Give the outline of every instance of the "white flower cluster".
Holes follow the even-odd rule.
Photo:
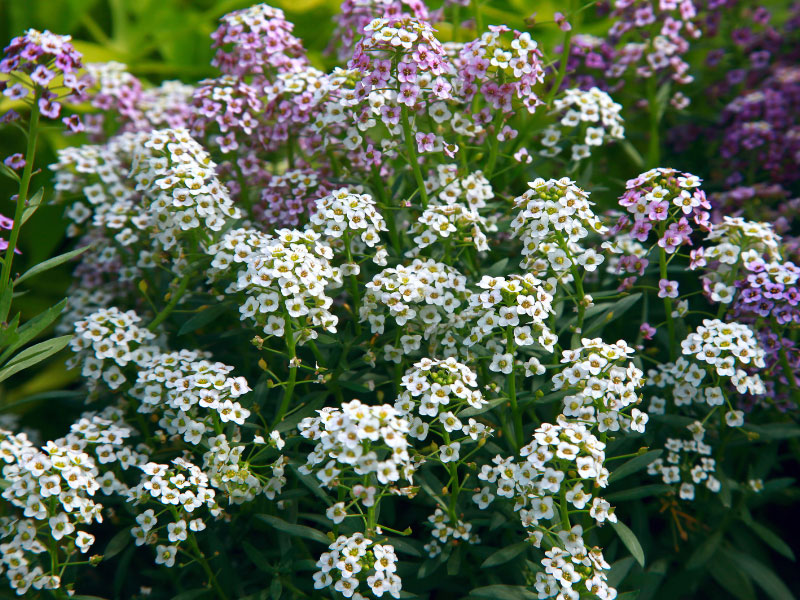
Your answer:
[[[477,286],[485,291],[472,295],[469,299],[470,313],[474,324],[463,343],[469,348],[489,337],[495,330],[499,330],[504,336],[511,327],[515,347],[532,346],[535,342],[551,353],[558,338],[546,325],[546,319],[553,313],[552,296],[544,289],[540,280],[530,274],[505,277],[497,277],[483,276]],[[514,366],[512,354],[499,354],[494,357],[492,370],[504,373],[510,373]]]
[[[405,254],[409,256],[417,254],[419,250],[435,243],[448,243],[452,240],[459,246],[473,246],[479,251],[488,251],[489,247],[486,232],[497,230],[495,226],[477,212],[464,205],[455,202],[448,204],[431,203],[422,213],[415,224],[411,227],[410,233],[416,236],[412,239],[417,245]]]
[[[159,502],[159,510],[147,509],[135,517],[138,524],[130,530],[138,545],[156,545],[156,564],[162,564],[167,567],[174,566],[180,542],[187,540],[190,531],[196,532],[204,530],[206,526],[202,518],[187,519],[198,508],[206,506],[212,516],[220,515],[220,509],[215,500],[215,491],[209,487],[208,477],[201,468],[180,457],[172,460],[172,466],[150,462],[140,466],[143,473],[140,483],[128,492],[127,500],[135,505],[150,501]],[[167,513],[174,515],[164,530],[158,523],[158,516]],[[158,544],[165,532],[167,536],[167,544]],[[175,510],[162,511],[164,507]]]
[[[310,220],[311,224],[325,235],[337,238],[349,234],[357,234],[367,246],[373,247],[380,241],[379,232],[386,231],[386,224],[383,218],[376,209],[376,205],[372,197],[368,194],[359,194],[352,192],[347,188],[340,188],[317,200],[316,209]]]
[[[380,597],[387,593],[394,598],[400,598],[402,583],[396,572],[396,554],[393,546],[389,544],[378,544],[359,533],[349,536],[340,535],[329,547],[329,551],[322,554],[316,564],[319,569],[313,576],[315,589],[323,589],[331,586],[345,597],[355,600],[366,600],[365,596],[358,592],[359,587],[362,582],[366,583],[373,596]]]
[[[652,476],[660,476],[665,484],[676,487],[679,498],[685,500],[695,500],[695,486],[702,484],[713,493],[718,493],[721,488],[721,483],[714,475],[716,467],[715,459],[711,457],[712,447],[697,439],[687,440],[668,438],[665,445],[668,454],[665,459],[659,458],[648,465],[647,473]]]
[[[530,189],[515,199],[514,205],[519,211],[511,223],[512,232],[523,244],[521,268],[531,269],[534,274],[544,275],[550,267],[559,277],[575,265],[586,271],[593,271],[603,262],[604,257],[591,248],[583,249],[580,244],[581,240],[589,235],[590,230],[602,235],[607,230],[593,211],[589,195],[568,178],[546,180],[539,178],[528,184]]]
[[[741,257],[743,262],[747,262],[747,257],[758,258],[765,256],[772,260],[777,260],[781,258],[779,246],[782,238],[775,233],[772,225],[768,223],[748,221],[740,217],[733,217],[725,215],[722,223],[715,223],[707,235],[703,250],[704,258],[708,260],[717,260],[724,265],[735,265]]]
[[[606,487],[609,473],[605,466],[605,446],[584,424],[568,420],[564,415],[560,415],[556,424],[544,423],[534,432],[534,439],[520,450],[525,462],[515,462],[513,458],[494,457],[492,465],[483,465],[477,478],[493,485],[482,488],[472,499],[484,510],[498,496],[514,499],[523,527],[532,530],[529,540],[539,548],[546,533],[550,540],[555,542],[541,561],[546,570],[537,574],[536,587],[542,599],[560,594],[565,598],[576,597],[583,591],[593,592],[600,598],[614,598],[613,588],[609,588],[603,571],[609,568],[599,548],[589,549],[583,544],[581,527],[576,525],[567,530],[561,523],[569,518],[560,512],[566,507],[558,500],[563,491],[565,501],[577,510],[588,510],[589,516],[601,525],[607,521],[617,522],[613,507],[604,499],[593,494],[594,487]],[[570,483],[570,472],[576,472],[578,481]],[[587,492],[581,479],[591,482]],[[557,529],[557,538],[552,538],[553,526]],[[552,525],[543,525],[541,521],[550,521]]]
[[[472,544],[480,544],[480,538],[476,533],[472,531],[473,527],[471,523],[465,522],[458,518],[452,519],[450,515],[443,511],[441,508],[437,507],[434,513],[428,517],[428,521],[432,528],[432,534],[433,540],[424,546],[424,548],[430,558],[434,558],[442,553],[443,549],[442,546],[449,543],[455,545],[461,542]]]
[[[541,520],[550,520],[554,518],[557,497],[565,481],[567,471],[574,470],[580,479],[592,481],[588,492],[584,490],[584,484],[579,481],[569,487],[565,499],[578,510],[583,510],[590,503],[590,515],[599,523],[617,520],[613,510],[603,498],[592,496],[592,489],[597,486],[606,487],[609,473],[605,466],[605,444],[598,440],[584,424],[571,421],[560,415],[556,424],[544,423],[534,432],[534,439],[520,450],[520,454],[527,459],[522,463],[515,463],[513,458],[494,457],[494,466],[484,465],[477,478],[496,485],[498,496],[516,499],[515,510],[519,510],[523,526],[535,528]]]
[[[459,177],[458,170],[458,165],[452,164],[438,165],[436,173],[427,178],[424,183],[427,192],[433,196],[434,192],[443,205],[460,204],[465,205],[474,212],[486,207],[486,202],[495,197],[491,184],[481,171],[475,171],[464,177]]]
[[[149,344],[156,337],[153,333],[137,324],[142,319],[132,311],[122,311],[115,307],[98,310],[75,323],[75,335],[69,344],[76,356],[70,358],[67,364],[70,369],[81,364],[83,376],[97,383],[101,380],[112,390],[118,388],[128,380],[121,370],[130,364],[140,366],[149,363],[158,351],[156,346]]]
[[[247,446],[241,445],[231,445],[225,435],[221,434],[207,439],[209,449],[203,456],[203,471],[208,475],[211,486],[223,492],[232,504],[241,504],[254,500],[256,496],[263,493],[270,500],[280,493],[286,483],[285,470],[288,463],[288,457],[280,456],[270,463],[254,465],[251,460],[241,459]],[[271,445],[279,449],[284,445],[277,431],[270,438]],[[268,469],[270,474],[268,476],[261,472]]]
[[[719,377],[731,377],[731,382],[736,388],[738,392],[743,394],[762,395],[766,393],[764,384],[758,373],[748,374],[744,369],[750,366],[760,369],[765,368],[765,352],[759,345],[754,333],[747,325],[736,323],[726,323],[717,319],[704,319],[702,324],[681,343],[682,353],[708,364]]]
[[[627,408],[641,402],[637,390],[644,385],[643,373],[629,359],[635,352],[623,339],[613,344],[606,344],[600,338],[592,339],[583,338],[581,348],[563,351],[561,361],[565,368],[553,376],[553,389],[575,391],[564,398],[564,415],[591,423],[596,423],[599,432],[629,430],[643,433],[649,416],[637,408],[632,408],[629,415],[624,413]]]
[[[135,387],[131,391],[131,395],[140,401],[137,412],[146,413],[158,412],[162,416],[158,424],[170,435],[182,436],[185,442],[196,445],[201,444],[206,434],[214,431],[217,426],[230,422],[242,425],[251,413],[235,400],[251,390],[244,377],[227,377],[234,367],[207,360],[200,352],[184,351],[158,354],[140,369]]]
[[[226,288],[225,293],[245,292],[247,299],[240,308],[241,319],[254,319],[267,335],[284,336],[287,320],[302,319],[301,326],[319,327],[335,333],[339,318],[329,311],[333,301],[324,293],[327,286],[341,285],[340,271],[329,263],[333,256],[331,248],[320,241],[320,234],[310,230],[278,229],[271,236],[252,229],[235,229],[225,234],[220,241],[208,249],[213,258],[209,274],[210,280],[222,279],[232,271],[237,278]],[[313,329],[305,333],[313,340],[317,334]]]
[[[32,586],[37,589],[57,589],[60,585],[60,572],[47,572],[37,564],[36,556],[47,552],[49,546],[55,541],[68,557],[78,549],[85,554],[94,542],[94,535],[76,530],[76,525],[102,522],[102,506],[91,498],[100,487],[97,479],[99,472],[93,459],[87,453],[50,441],[40,449],[34,446],[24,433],[16,434],[0,428],[0,457],[4,463],[2,473],[4,484],[1,496],[11,506],[22,512],[21,519],[4,519],[0,533],[0,572],[4,571],[11,585],[18,595],[25,595]],[[42,562],[50,570],[50,560]]]
[[[451,357],[443,360],[426,358],[419,361],[411,368],[407,370],[401,381],[403,389],[396,401],[395,408],[401,414],[411,416],[416,412],[420,415],[436,419],[447,434],[454,433],[462,433],[475,439],[488,436],[492,430],[470,418],[468,422],[462,422],[457,416],[460,411],[467,407],[480,408],[487,403],[477,386],[477,375],[468,367]],[[415,415],[410,425],[409,435],[421,441],[427,439],[429,424]],[[454,453],[445,454],[444,446],[442,450],[442,459],[454,460],[458,458],[459,444],[455,443]]]
[[[554,113],[561,115],[559,127],[550,125],[545,131],[541,144],[546,147],[541,151],[542,155],[550,157],[558,155],[565,147],[558,145],[563,137],[575,137],[576,141],[571,147],[571,161],[578,161],[590,157],[592,146],[601,146],[608,141],[624,138],[623,120],[620,115],[622,106],[614,101],[607,93],[593,86],[589,91],[574,88],[566,90],[563,96],[553,101]]]
[[[334,487],[353,472],[357,477],[362,484],[364,477],[374,473],[378,482],[383,485],[392,484],[403,478],[410,480],[413,475],[414,467],[408,452],[409,445],[406,437],[409,430],[408,421],[391,405],[368,406],[357,400],[352,400],[339,408],[327,407],[318,411],[319,416],[303,418],[298,427],[302,436],[317,443],[314,449],[308,456],[306,463],[300,471],[308,475],[316,470],[316,476],[325,487]]]
[[[215,165],[207,153],[189,134],[186,129],[163,129],[150,132],[146,141],[135,150],[131,172],[136,182],[136,190],[142,192],[149,200],[155,228],[159,232],[155,237],[167,251],[174,246],[180,233],[192,230],[203,231],[207,229],[218,233],[228,222],[241,217],[239,209],[234,206],[227,190],[218,180],[215,173]]]
[[[367,284],[360,312],[360,322],[369,321],[372,333],[383,334],[386,317],[383,313],[384,307],[400,328],[406,326],[407,335],[401,337],[402,349],[389,344],[384,347],[387,358],[399,363],[402,355],[419,349],[422,338],[431,339],[436,332],[449,327],[456,318],[455,313],[469,295],[466,285],[466,277],[450,266],[429,259],[425,260],[417,258],[410,265],[384,269]]]

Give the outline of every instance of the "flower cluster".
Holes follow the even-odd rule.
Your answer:
[[[425,188],[430,195],[435,193],[442,205],[464,204],[475,213],[486,207],[486,202],[495,197],[491,184],[485,176],[482,171],[474,171],[465,176],[459,176],[457,164],[445,164],[437,165],[436,173],[431,175],[425,182]]]
[[[726,323],[716,319],[704,319],[702,324],[681,343],[682,353],[708,364],[719,377],[729,377],[739,393],[747,393],[758,395],[765,393],[763,382],[758,374],[749,375],[744,369],[749,366],[760,368],[765,367],[764,350],[760,347],[752,330],[746,325],[734,322]]]
[[[637,390],[644,384],[643,373],[630,360],[635,351],[622,339],[615,344],[607,344],[598,339],[583,339],[580,349],[562,351],[561,364],[565,365],[564,369],[553,376],[553,389],[575,391],[564,398],[564,415],[584,422],[596,424],[598,432],[631,430],[643,433],[649,416],[637,408],[631,408],[629,414],[625,414],[626,409],[641,402]]]
[[[652,229],[658,237],[658,246],[669,254],[674,253],[679,247],[691,243],[692,226],[689,219],[704,232],[710,230],[709,211],[711,207],[703,191],[699,189],[701,182],[699,178],[688,173],[682,173],[674,169],[658,168],[650,170],[626,182],[626,192],[620,197],[620,205],[633,215],[634,222],[630,230],[633,237],[641,242],[646,242]],[[628,220],[624,216],[619,223],[628,226]],[[619,224],[613,231],[620,230]]]
[[[511,223],[512,232],[523,244],[522,254],[524,258],[520,265],[538,275],[544,275],[552,270],[561,278],[572,268],[578,266],[587,271],[594,271],[605,258],[591,248],[583,249],[579,242],[589,235],[590,230],[601,234],[608,231],[592,210],[588,194],[568,178],[546,181],[540,178],[528,183],[530,189],[514,200],[514,207],[519,210]]]
[[[346,598],[357,600],[365,600],[364,596],[357,591],[364,581],[373,595],[379,597],[386,593],[395,598],[400,598],[402,583],[397,573],[395,549],[391,544],[378,544],[360,534],[355,534],[349,537],[341,534],[329,547],[329,551],[322,554],[316,564],[319,569],[313,576],[315,589],[323,589],[331,586]]]
[[[293,24],[286,20],[282,10],[263,4],[258,4],[247,8],[226,14],[221,20],[221,24],[212,35],[213,46],[217,50],[211,64],[227,75],[242,77],[248,75],[266,75],[273,71],[282,72],[290,71],[307,64],[305,52],[299,39],[292,34]]]
[[[2,497],[17,512],[22,512],[21,519],[4,519],[0,539],[7,541],[0,545],[5,573],[12,588],[21,596],[26,594],[31,586],[37,589],[58,589],[62,573],[55,562],[38,564],[37,556],[47,552],[47,546],[55,542],[65,554],[65,563],[77,549],[86,554],[94,541],[94,536],[84,531],[77,530],[76,526],[102,522],[101,505],[91,498],[100,487],[97,479],[99,472],[93,459],[85,452],[52,442],[39,449],[32,444],[24,433],[16,434],[0,428],[0,456],[3,461],[2,474],[4,482]]]
[[[316,443],[314,451],[309,454],[302,472],[309,473],[316,471],[316,476],[324,486],[331,487],[347,482],[353,475],[357,475],[359,482],[374,472],[374,479],[381,485],[394,484],[402,478],[410,480],[414,472],[414,466],[408,451],[409,445],[406,437],[410,427],[402,413],[389,405],[368,406],[355,399],[337,408],[326,408],[319,411],[319,417],[306,417],[298,426],[302,436]],[[360,490],[370,499],[376,492],[367,490]],[[363,495],[353,488],[353,493],[358,498]]]
[[[695,500],[696,486],[702,484],[710,491],[714,493],[719,493],[722,484],[715,476],[716,462],[712,455],[712,447],[699,439],[684,440],[673,438],[668,438],[665,444],[667,455],[665,459],[658,458],[648,465],[647,471],[650,476],[660,476],[664,484],[670,485],[677,490],[678,497],[683,500]]]
[[[149,199],[155,227],[158,232],[157,238],[167,251],[173,247],[183,232],[208,229],[214,232],[222,230],[226,223],[241,216],[239,209],[234,206],[226,188],[219,182],[214,171],[215,165],[207,153],[184,129],[153,130],[142,146],[137,147],[132,166],[132,173],[136,182],[136,189],[141,192]]]
[[[589,91],[578,89],[567,89],[562,96],[556,99],[553,104],[554,113],[560,116],[558,126],[549,126],[544,132],[540,143],[545,147],[539,152],[546,157],[558,156],[562,150],[569,149],[571,153],[569,160],[578,161],[590,157],[592,147],[601,146],[614,139],[624,139],[624,127],[620,113],[623,106],[613,101],[609,94],[593,86]],[[562,141],[566,142],[571,139],[575,139],[571,146],[561,145]]]
[[[346,252],[350,255],[351,250],[349,241],[351,237],[358,236],[364,244],[371,248],[377,245],[380,241],[379,232],[386,231],[386,224],[383,218],[377,210],[375,202],[369,194],[357,194],[346,188],[340,188],[323,197],[316,201],[315,211],[310,220],[311,225],[322,234],[331,238],[345,237]]]
[[[40,114],[53,120],[59,117],[63,102],[79,98],[88,86],[88,82],[79,75],[83,68],[82,56],[71,43],[71,37],[29,29],[24,35],[14,38],[4,50],[3,58],[0,62],[0,73],[13,76],[0,84],[3,95],[13,100],[23,100],[32,92]],[[83,126],[77,116],[71,116],[61,119],[74,133],[83,130]],[[23,74],[28,77],[16,77],[15,74]]]
[[[427,206],[411,229],[416,248],[408,252],[413,255],[419,249],[425,248],[434,244],[450,244],[454,242],[458,246],[472,246],[478,251],[489,251],[487,233],[496,229],[496,225],[492,224],[484,217],[469,207],[456,202],[445,204],[432,203]]]
[[[255,218],[272,226],[281,228],[285,227],[296,228],[304,217],[312,213],[317,200],[321,196],[326,195],[331,186],[325,179],[321,180],[318,171],[310,169],[291,169],[281,174],[270,176],[261,192],[260,201],[253,208],[253,213]],[[242,169],[248,176],[253,175]]]
[[[157,347],[151,343],[157,337],[151,331],[138,325],[141,319],[134,311],[122,311],[115,307],[101,309],[74,323],[75,334],[70,343],[70,348],[77,354],[69,362],[70,368],[81,365],[81,375],[98,383],[101,379],[111,390],[116,389],[126,382],[127,378],[122,369],[130,364],[140,366],[147,364],[157,354]]]
[[[329,311],[333,300],[325,294],[326,287],[340,281],[339,270],[329,265],[333,255],[331,248],[320,241],[320,235],[311,230],[299,230],[280,229],[269,235],[250,229],[235,229],[225,234],[219,242],[209,247],[208,251],[213,257],[208,275],[213,281],[227,276],[230,266],[236,267],[236,279],[227,286],[226,293],[245,292],[246,300],[240,307],[241,319],[254,319],[267,335],[283,336],[287,327],[294,329],[293,322],[299,320],[302,327],[319,327],[332,332],[336,331],[338,317]],[[304,334],[314,339],[318,333],[311,328]]]
[[[462,542],[475,545],[480,543],[480,538],[473,529],[473,524],[454,518],[437,506],[436,511],[426,519],[432,528],[431,534],[434,539],[424,546],[429,558],[435,558],[443,553],[443,545],[450,545],[455,546]]]
[[[213,516],[219,514],[220,510],[216,503],[214,490],[210,488],[207,475],[197,466],[182,458],[174,458],[169,465],[149,462],[139,467],[143,472],[140,483],[127,492],[128,500],[135,506],[145,503],[157,503],[158,513],[150,507],[136,516],[137,525],[131,529],[131,534],[135,539],[137,545],[155,545],[156,557],[155,562],[166,567],[174,566],[180,543],[187,540],[189,536],[206,528],[206,522],[194,512],[205,506]],[[168,515],[165,529],[159,522],[161,515]],[[158,544],[159,540],[167,543]]]
[[[544,104],[533,88],[544,81],[544,66],[538,44],[528,32],[513,31],[506,26],[490,26],[489,31],[485,32],[476,40],[466,43],[460,51],[455,65],[458,71],[460,94],[467,103],[479,92],[488,106],[507,115],[513,112],[513,102],[515,98],[523,104],[529,113],[534,113],[537,107]],[[503,34],[512,32],[514,38],[509,42]],[[501,135],[501,131],[496,131],[495,135]]]

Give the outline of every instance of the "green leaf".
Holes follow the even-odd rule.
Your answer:
[[[72,338],[72,335],[67,335],[41,342],[28,348],[12,358],[9,362],[0,372],[0,381],[3,381],[12,375],[26,368],[42,361],[66,347]]]
[[[242,541],[242,545],[243,549],[254,565],[258,568],[268,573],[274,574],[275,569],[270,566],[268,559],[264,556],[262,552],[246,541]]]
[[[714,556],[718,549],[722,540],[723,535],[721,531],[717,531],[702,542],[695,550],[690,557],[686,565],[686,569],[695,569],[703,566]]]
[[[642,170],[644,168],[645,164],[644,158],[641,155],[631,143],[630,141],[626,140],[622,140],[620,144],[622,148],[637,168],[638,170]]]
[[[211,590],[207,588],[196,588],[198,589],[188,590],[180,593],[173,597],[172,600],[193,600],[195,599],[211,593]]]
[[[631,553],[631,554],[642,567],[644,567],[645,561],[644,552],[637,538],[627,525],[619,521],[610,523],[626,547]]]
[[[530,545],[526,540],[506,547],[499,550],[490,555],[481,565],[481,568],[485,568],[492,567],[507,563],[515,558],[527,549]]]
[[[317,530],[307,526],[287,522],[275,516],[263,514],[257,514],[255,518],[268,524],[278,530],[289,534],[293,536],[301,537],[319,542],[328,545],[332,542],[326,535]]]
[[[484,405],[478,408],[470,406],[466,408],[458,413],[458,417],[472,417],[489,411],[503,404],[508,402],[508,398],[503,397],[490,401]]]
[[[102,556],[104,560],[109,560],[124,550],[132,539],[132,536],[129,529],[125,528],[114,535],[106,546]]]
[[[213,321],[231,307],[229,303],[219,303],[200,311],[187,320],[179,329],[178,335],[184,335],[199,329]]]
[[[395,548],[396,551],[405,553],[417,557],[422,557],[423,555],[419,548],[414,545],[414,540],[395,537],[385,536],[384,539]]]
[[[497,277],[503,275],[506,271],[509,262],[509,258],[505,257],[488,267],[486,271],[486,275],[493,277]]]
[[[33,318],[18,329],[10,342],[9,346],[0,357],[0,364],[3,364],[13,352],[33,339],[55,321],[67,304],[67,299],[63,299],[61,302]]]
[[[718,553],[707,563],[707,570],[714,580],[725,590],[740,600],[756,600],[755,591],[750,579],[728,559],[722,555]]]
[[[11,322],[7,324],[5,328],[0,331],[0,348],[4,347],[11,343],[12,343],[18,327],[20,319],[20,313],[17,313],[14,317]]]
[[[28,200],[27,205],[23,212],[21,219],[21,224],[25,224],[36,211],[40,205],[43,197],[44,192],[44,188],[42,188],[36,192],[33,197]]]
[[[749,519],[742,519],[752,531],[758,535],[768,546],[777,552],[793,561],[795,560],[795,556],[790,546],[785,542],[775,533],[770,529],[748,518]]]
[[[646,467],[658,458],[663,453],[663,449],[659,449],[646,452],[627,461],[619,467],[614,469],[609,476],[608,481],[610,483],[628,476]]]
[[[778,576],[764,564],[749,555],[732,550],[724,549],[724,553],[733,562],[747,575],[760,586],[767,595],[774,600],[795,600],[793,594]]]
[[[538,595],[524,587],[520,586],[498,584],[478,588],[471,590],[469,596],[475,598],[488,598],[494,600],[534,600],[538,599]]]
[[[742,428],[746,430],[757,433],[761,440],[780,440],[800,437],[800,426],[789,423],[773,423],[764,425],[747,425]]]
[[[36,265],[29,269],[13,282],[15,286],[28,279],[29,278],[56,267],[83,253],[91,247],[91,245],[85,246],[46,260]]]
[[[672,487],[665,484],[650,484],[619,492],[612,493],[605,496],[606,500],[613,502],[617,502],[640,499],[646,497],[657,495],[662,495],[672,491]]]
[[[608,574],[608,584],[613,587],[618,587],[624,580],[632,568],[635,561],[633,557],[628,556],[615,562],[610,565],[610,570]]]
[[[18,174],[4,163],[0,162],[0,173],[13,180],[20,183],[20,178]]]
[[[601,330],[608,324],[619,318],[638,302],[643,294],[638,292],[622,298],[606,307],[600,314],[585,326],[581,335],[585,337]]]

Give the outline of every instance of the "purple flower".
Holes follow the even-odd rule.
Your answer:
[[[656,332],[656,328],[652,326],[649,323],[645,322],[640,326],[640,332],[645,340],[651,340]]]
[[[678,283],[679,282],[665,279],[660,279],[659,284],[659,288],[658,297],[663,298],[676,298],[678,295]]]

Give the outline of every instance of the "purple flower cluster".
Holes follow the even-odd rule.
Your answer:
[[[693,175],[666,168],[656,168],[642,174],[626,182],[626,190],[618,202],[633,216],[633,224],[625,214],[611,231],[611,236],[629,230],[632,237],[643,243],[647,241],[652,230],[658,237],[658,245],[671,255],[679,246],[692,245],[691,236],[695,226],[704,231],[708,231],[710,227],[710,205],[704,192],[699,188],[701,180]]]
[[[738,292],[732,308],[735,318],[774,318],[778,325],[787,326],[793,323],[800,324],[800,286],[797,282],[800,278],[800,267],[791,262],[782,262],[776,261],[766,262],[759,257],[744,263],[746,276],[734,283]]]
[[[212,34],[213,46],[217,51],[211,65],[219,68],[225,74],[237,76],[255,75],[262,76],[274,71],[281,72],[291,71],[308,64],[305,51],[300,40],[292,34],[294,25],[287,21],[282,10],[263,4],[259,4],[248,8],[229,13],[222,17],[220,27]]]
[[[33,92],[41,114],[50,119],[57,119],[61,112],[63,102],[72,99],[80,99],[88,84],[85,78],[79,76],[82,66],[82,55],[70,44],[71,37],[54,34],[48,31],[41,32],[30,28],[24,35],[14,38],[4,51],[4,56],[0,63],[0,73],[11,75],[8,80],[0,81],[0,91],[12,100],[22,100]],[[76,115],[61,118],[71,131],[78,132],[84,127]],[[28,78],[19,78],[14,74],[25,74]]]

